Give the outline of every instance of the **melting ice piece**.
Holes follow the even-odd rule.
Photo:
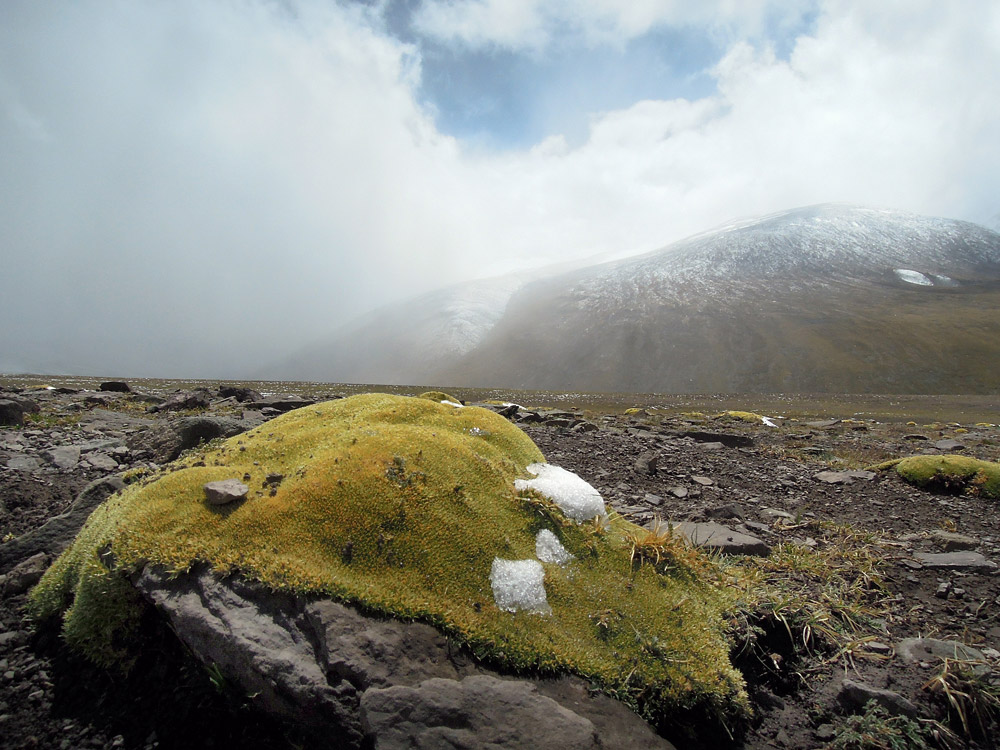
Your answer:
[[[536,556],[541,562],[554,563],[561,565],[565,565],[575,558],[560,542],[554,533],[547,529],[542,529],[536,536]]]
[[[550,614],[552,608],[548,605],[543,581],[544,577],[544,570],[540,562],[531,559],[519,560],[507,560],[496,557],[492,564],[490,579],[496,605],[502,610],[512,612],[523,611],[541,614]]]
[[[900,280],[912,284],[924,286],[933,286],[934,282],[924,274],[915,270],[903,269],[894,269],[894,272]]]
[[[607,516],[603,499],[596,489],[577,475],[560,467],[541,463],[533,463],[526,469],[537,477],[533,479],[515,479],[515,489],[519,490],[534,489],[553,501],[567,517],[579,522],[598,517],[606,519]]]

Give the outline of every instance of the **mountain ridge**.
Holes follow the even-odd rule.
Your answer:
[[[821,204],[734,222],[644,254],[507,285],[491,302],[492,320],[477,329],[464,350],[434,350],[412,322],[419,314],[396,315],[384,337],[370,327],[364,334],[367,346],[407,355],[361,379],[380,382],[430,382],[454,385],[650,392],[898,392],[903,393],[994,392],[1000,389],[1000,315],[1000,234],[968,222],[849,205]],[[461,318],[438,305],[438,331]],[[342,338],[339,351],[351,351],[351,341]],[[440,292],[448,299],[458,298],[454,288]],[[501,315],[497,315],[503,295],[509,293]],[[346,379],[328,371],[327,379]]]

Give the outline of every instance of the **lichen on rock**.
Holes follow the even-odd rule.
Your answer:
[[[677,567],[634,564],[629,540],[637,528],[613,514],[594,523],[577,523],[538,512],[537,490],[514,487],[545,459],[526,434],[497,414],[476,407],[456,408],[431,399],[369,394],[293,410],[251,431],[174,463],[159,475],[130,486],[96,510],[71,547],[51,567],[30,597],[35,618],[62,616],[66,641],[100,664],[129,663],[126,634],[138,625],[142,602],[128,579],[149,566],[178,573],[206,564],[220,576],[236,574],[279,591],[329,597],[390,617],[423,621],[440,629],[487,663],[509,671],[580,675],[659,723],[682,709],[695,709],[737,724],[748,710],[742,680],[729,662],[724,613],[732,603],[725,589],[678,563]],[[573,559],[569,565],[540,561],[549,616],[507,611],[495,601],[490,579],[495,560],[528,560],[535,557],[537,534],[546,529]],[[205,502],[205,484],[238,476],[251,490],[243,502],[217,506]],[[284,477],[277,486],[267,480],[275,474]]]

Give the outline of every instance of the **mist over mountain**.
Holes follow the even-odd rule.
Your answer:
[[[286,376],[355,381],[646,392],[789,392],[984,393],[1000,389],[1000,234],[976,224],[893,211],[838,205],[818,205],[735,223],[684,240],[655,252],[524,282],[524,277],[504,277],[450,288],[374,314],[289,365]]]

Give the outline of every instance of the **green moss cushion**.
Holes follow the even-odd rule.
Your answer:
[[[705,578],[712,566],[691,566],[689,555],[664,555],[661,564],[641,564],[633,553],[635,539],[645,532],[613,515],[582,522],[570,520],[536,488],[515,489],[515,480],[532,478],[527,466],[545,461],[527,434],[489,410],[438,403],[430,399],[369,394],[298,409],[171,466],[154,479],[132,485],[96,510],[71,548],[58,559],[31,596],[36,617],[63,616],[66,640],[100,663],[128,662],[123,636],[138,621],[139,603],[124,574],[150,563],[179,572],[206,561],[221,575],[237,573],[276,589],[330,596],[388,615],[431,622],[473,649],[483,660],[513,670],[578,673],[659,721],[679,708],[708,707],[715,716],[739,719],[747,709],[741,678],[729,663],[723,613],[730,602],[724,588]],[[490,579],[498,561],[539,560],[548,610],[544,614],[498,605]],[[223,506],[208,503],[203,488],[207,482],[236,478],[251,488],[246,498]]]

